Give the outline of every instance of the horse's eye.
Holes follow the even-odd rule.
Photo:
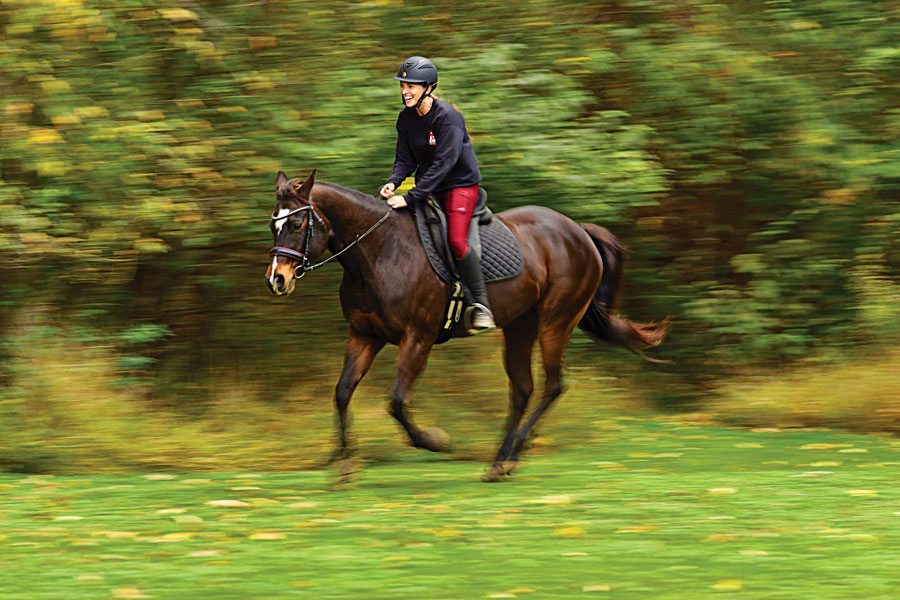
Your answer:
[[[302,227],[302,223],[300,222],[295,222],[293,225],[293,230],[294,232],[298,232],[301,228]]]

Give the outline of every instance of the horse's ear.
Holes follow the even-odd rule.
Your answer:
[[[315,181],[316,169],[314,169],[310,175],[299,187],[295,189],[295,192],[298,197],[302,199],[308,199],[312,188]]]
[[[288,178],[283,171],[279,171],[277,175],[276,182],[276,191],[283,189],[288,182]]]

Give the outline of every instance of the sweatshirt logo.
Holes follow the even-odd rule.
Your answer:
[[[436,146],[436,139],[434,134],[432,130],[429,130],[428,135],[428,144],[433,147]]]

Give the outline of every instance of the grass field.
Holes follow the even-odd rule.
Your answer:
[[[691,424],[673,418],[608,417],[590,422],[592,442],[579,449],[535,452],[510,483],[485,485],[478,480],[483,465],[408,450],[364,468],[354,484],[335,489],[331,471],[206,474],[155,473],[95,476],[0,475],[0,597],[17,599],[158,598],[591,598],[895,598],[900,586],[900,444],[894,438],[816,431],[747,430]]]

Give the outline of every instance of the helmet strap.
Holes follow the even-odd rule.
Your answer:
[[[414,108],[416,111],[420,107],[425,98],[431,95],[434,90],[437,86],[437,82],[432,84],[429,84],[430,88],[426,85],[426,92],[422,95],[417,103]]]

